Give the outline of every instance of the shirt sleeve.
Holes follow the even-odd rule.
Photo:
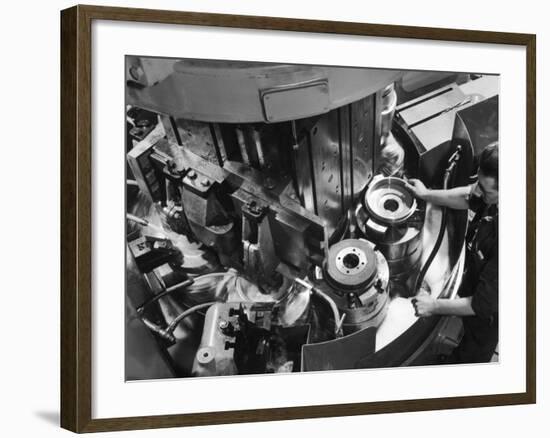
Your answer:
[[[496,313],[498,313],[498,249],[485,265],[481,271],[475,292],[472,297],[471,306],[477,316],[489,319]]]

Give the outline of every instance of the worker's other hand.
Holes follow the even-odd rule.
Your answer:
[[[416,197],[424,200],[427,195],[429,191],[426,187],[422,181],[412,178],[414,179],[410,179],[405,182],[406,186],[414,195]]]
[[[434,315],[436,310],[437,300],[430,295],[427,291],[421,289],[417,296],[412,299],[412,303],[415,309],[415,315],[419,317],[428,317]]]

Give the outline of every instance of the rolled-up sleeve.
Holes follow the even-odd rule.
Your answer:
[[[485,265],[480,273],[479,280],[475,292],[472,297],[471,306],[477,316],[489,319],[496,313],[498,313],[498,249],[495,253]]]

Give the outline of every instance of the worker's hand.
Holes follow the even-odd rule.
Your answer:
[[[430,295],[429,293],[422,289],[421,289],[417,296],[412,299],[412,303],[415,309],[415,315],[419,317],[426,317],[434,315],[436,310],[437,304],[437,300]]]
[[[408,179],[405,183],[407,188],[413,193],[415,197],[425,200],[426,197],[429,191],[426,187],[423,182],[417,179]]]

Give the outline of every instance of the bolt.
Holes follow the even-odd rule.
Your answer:
[[[228,328],[229,326],[229,322],[225,320],[220,320],[218,324],[218,327],[222,330],[224,330]]]
[[[168,160],[166,164],[167,167],[169,171],[173,171],[176,170],[177,165],[176,164],[173,160]]]
[[[193,180],[194,179],[198,176],[197,175],[195,171],[191,169],[187,174],[188,177]]]
[[[201,180],[201,185],[205,187],[208,187],[210,185],[210,181],[207,179],[205,178]]]

